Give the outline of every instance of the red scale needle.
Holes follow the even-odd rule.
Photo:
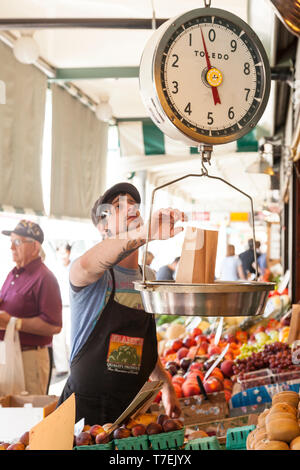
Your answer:
[[[201,27],[200,29],[202,38],[203,46],[205,54],[206,61],[208,70],[209,70],[212,68],[208,54],[208,53],[205,42],[203,33]],[[211,86],[214,102],[215,106],[217,103],[221,104],[220,98],[219,96],[218,89],[215,87]]]

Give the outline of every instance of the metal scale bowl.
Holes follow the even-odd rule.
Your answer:
[[[250,196],[220,177],[208,175],[204,162],[210,162],[212,147],[203,145],[200,149],[202,156],[202,172],[198,174],[188,174],[155,188],[152,193],[149,221],[151,220],[155,194],[158,190],[189,177],[205,177],[221,181],[247,197],[250,201],[251,207],[251,215],[253,234],[254,257],[256,273],[255,280],[251,281],[239,281],[235,282],[217,281],[211,284],[186,284],[169,281],[149,281],[145,279],[147,253],[150,231],[150,222],[148,228],[144,257],[142,281],[134,281],[135,289],[140,291],[144,308],[147,313],[187,316],[220,317],[249,316],[255,316],[260,315],[264,312],[269,292],[274,289],[275,283],[258,281],[258,267],[255,246],[255,235],[253,201]]]

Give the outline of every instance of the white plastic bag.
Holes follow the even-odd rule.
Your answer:
[[[1,345],[0,358],[0,396],[18,394],[25,391],[25,383],[23,363],[22,355],[19,337],[19,332],[15,329],[16,318],[12,317],[7,325],[3,341]]]

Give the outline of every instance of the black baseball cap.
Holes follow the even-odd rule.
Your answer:
[[[101,213],[101,207],[105,204],[109,204],[117,195],[122,194],[127,194],[131,195],[138,205],[141,203],[141,198],[139,192],[135,186],[130,183],[122,182],[117,184],[106,190],[104,194],[98,198],[93,207],[91,213],[91,217],[93,222],[96,227],[99,222],[99,220]]]
[[[2,231],[2,234],[9,236],[13,233],[20,236],[24,237],[28,237],[33,239],[37,241],[42,244],[44,240],[44,234],[40,226],[37,224],[31,221],[25,220],[21,220],[13,230],[6,230]]]

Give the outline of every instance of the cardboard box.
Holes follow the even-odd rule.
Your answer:
[[[208,394],[208,400],[204,400],[203,395],[196,395],[191,397],[179,398],[182,413],[181,416],[184,420],[183,423],[185,426],[198,424],[214,420],[220,420],[229,416],[229,411],[224,392],[214,393]],[[151,412],[164,413],[163,405],[154,403],[150,408]]]
[[[8,396],[0,397],[0,440],[10,442],[19,437],[25,432],[29,431],[31,427],[35,425],[48,415],[55,409],[58,399],[55,395],[9,395]]]

